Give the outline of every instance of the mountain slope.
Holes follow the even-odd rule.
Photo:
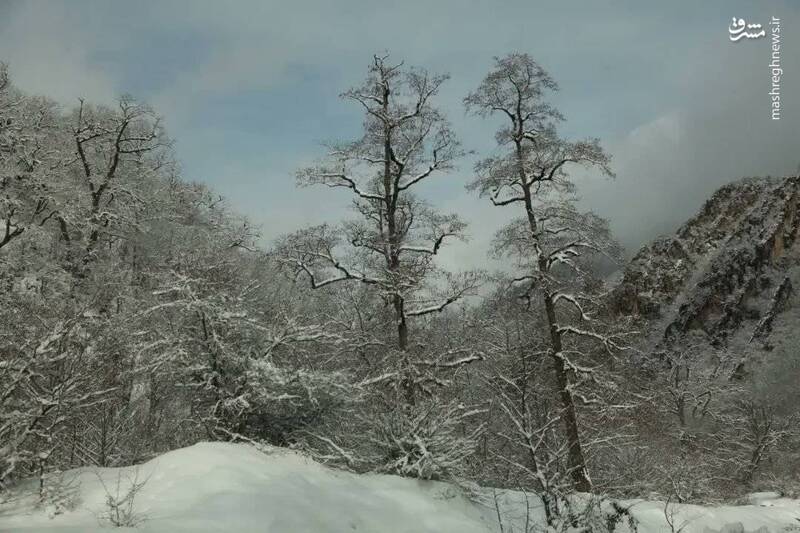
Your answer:
[[[777,329],[785,329],[793,326],[798,300],[795,288],[800,286],[800,177],[780,178],[749,178],[722,187],[706,202],[699,214],[684,224],[675,235],[658,239],[640,250],[627,267],[620,283],[614,291],[617,312],[643,316],[651,322],[651,346],[679,343],[691,336],[703,338],[715,346],[728,346],[743,349],[771,349],[781,336],[773,333]]]

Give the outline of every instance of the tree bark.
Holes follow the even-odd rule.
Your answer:
[[[562,418],[567,439],[568,451],[568,463],[575,490],[583,492],[591,492],[592,486],[581,442],[574,399],[569,386],[569,375],[562,358],[562,334],[558,329],[555,306],[552,296],[547,289],[543,287],[543,301],[548,324],[551,344],[551,355],[557,386],[562,407]],[[524,190],[524,197],[529,226],[532,236],[537,234],[537,222],[533,207],[533,201],[529,185]],[[538,270],[543,279],[549,273],[545,258],[540,255],[538,263]],[[518,146],[517,154],[520,173],[524,177],[521,146]]]
[[[398,195],[392,173],[391,163],[392,159],[392,125],[388,122],[389,112],[389,98],[391,93],[388,80],[384,78],[381,81],[381,102],[384,115],[383,134],[384,154],[383,185],[386,208],[387,240],[386,249],[386,256],[388,271],[394,274],[400,269],[399,245],[398,241],[396,216]],[[402,355],[402,371],[405,375],[402,382],[402,386],[406,402],[410,405],[415,405],[415,395],[413,379],[407,352],[408,346],[408,327],[405,312],[404,299],[401,294],[396,293],[391,296],[397,327],[397,346]]]
[[[575,489],[582,492],[591,492],[592,486],[581,442],[574,399],[569,387],[569,375],[561,357],[562,345],[561,334],[558,330],[555,313],[555,307],[551,295],[546,293],[544,297],[544,301],[550,332],[553,365],[562,406],[562,417],[566,434],[568,447],[568,462],[573,483]]]

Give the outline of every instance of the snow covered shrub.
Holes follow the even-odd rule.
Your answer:
[[[471,495],[474,502],[489,508],[494,508],[500,532],[545,533],[638,533],[638,522],[632,513],[630,506],[601,496],[582,494],[575,494],[559,498],[558,513],[548,516],[543,512],[544,504],[539,495],[522,491],[500,491],[491,488],[491,494],[485,489],[479,493]]]
[[[736,450],[741,464],[739,475],[745,484],[757,484],[765,490],[771,491],[780,487],[789,492],[795,492],[800,485],[800,459],[796,454],[800,441],[800,389],[796,386],[800,378],[800,360],[797,356],[799,346],[796,340],[789,338],[778,341],[774,350],[769,357],[769,362],[754,372],[753,387],[732,405],[731,413],[736,427]]]
[[[557,520],[555,526],[551,526],[545,531],[572,532],[613,533],[619,532],[634,533],[638,532],[638,522],[631,512],[629,507],[613,500],[608,500],[602,497],[591,495],[587,498],[577,496],[573,498],[566,498],[562,513]]]
[[[139,468],[135,468],[132,475],[126,476],[124,484],[122,472],[118,471],[115,483],[110,489],[105,483],[99,473],[98,478],[106,494],[105,509],[97,516],[101,522],[106,522],[115,527],[136,527],[146,520],[146,516],[136,508],[135,500],[138,494],[148,482],[149,478],[141,480]]]
[[[479,438],[484,429],[483,424],[466,431],[465,426],[470,425],[469,419],[481,412],[456,402],[451,402],[443,405],[434,401],[428,401],[423,404],[415,405],[400,404],[395,411],[386,414],[379,419],[370,437],[380,457],[378,471],[429,480],[459,477],[463,472],[465,460],[475,452]]]
[[[76,476],[71,475],[58,471],[54,471],[41,474],[39,480],[39,505],[46,510],[49,516],[52,517],[73,509],[76,505],[79,496],[80,486]]]
[[[31,325],[20,312],[10,313],[0,304],[0,321],[6,327],[5,334],[0,341],[0,491],[16,480],[71,466],[66,451],[71,427],[88,407],[104,400],[104,391],[97,391],[95,376],[87,371],[87,361],[91,356],[87,338],[94,332],[93,325],[82,316],[46,317],[42,306],[13,302],[33,316],[40,310],[39,320]],[[54,315],[60,310],[51,311]]]
[[[288,445],[295,433],[315,427],[336,410],[351,402],[357,397],[357,393],[351,385],[348,377],[343,374],[281,368],[267,360],[250,361],[237,394],[226,397],[219,404],[217,428],[223,435],[236,435],[276,445]]]

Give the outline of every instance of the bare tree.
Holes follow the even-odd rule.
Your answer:
[[[496,388],[499,407],[504,416],[504,426],[509,429],[498,432],[498,436],[509,443],[512,452],[521,453],[522,459],[518,462],[513,455],[497,454],[500,459],[523,472],[534,482],[541,498],[546,521],[550,525],[554,524],[560,514],[560,503],[566,483],[558,464],[565,454],[567,446],[559,442],[554,430],[560,419],[559,414],[544,403],[538,402],[529,397],[536,395],[531,388],[531,376],[524,374],[511,378],[499,372],[493,381]],[[525,354],[521,358],[523,365],[528,365],[529,354]]]
[[[496,61],[494,67],[476,90],[465,98],[467,109],[481,116],[500,114],[509,120],[495,134],[501,154],[481,160],[476,166],[477,179],[469,186],[497,206],[522,206],[525,218],[517,219],[498,233],[497,252],[518,258],[517,264],[523,271],[514,281],[525,285],[524,297],[539,299],[546,318],[550,344],[549,351],[562,408],[560,417],[566,434],[569,463],[574,486],[577,490],[588,491],[592,488],[580,434],[576,405],[577,383],[593,376],[591,368],[580,364],[582,344],[588,340],[597,341],[610,352],[619,347],[614,338],[597,330],[591,309],[601,303],[586,290],[591,282],[586,256],[593,254],[614,254],[616,249],[605,221],[595,215],[578,212],[572,194],[574,187],[567,172],[572,165],[593,168],[610,177],[609,157],[601,148],[597,139],[570,141],[558,136],[555,125],[563,119],[559,112],[543,100],[545,92],[557,90],[556,83],[529,55],[515,53]]]
[[[119,470],[114,484],[108,488],[100,473],[95,473],[106,495],[105,508],[98,516],[99,523],[108,522],[112,527],[127,528],[134,528],[146,521],[148,517],[136,507],[136,499],[138,495],[146,485],[150,478],[149,476],[140,480],[140,470],[138,466],[133,469],[133,473],[127,473],[125,482],[122,481],[123,473]]]
[[[57,114],[53,103],[43,98],[28,96],[16,90],[9,82],[6,66],[0,62],[0,249],[21,237],[28,228],[42,226],[56,214],[47,176],[54,163],[55,150],[47,141],[57,128]]]
[[[117,110],[92,107],[81,101],[75,115],[75,125],[72,130],[72,141],[74,145],[74,156],[68,163],[68,167],[77,165],[88,196],[88,212],[84,220],[78,221],[87,234],[85,246],[84,266],[91,262],[102,234],[114,235],[109,229],[116,225],[123,227],[126,222],[114,209],[114,204],[120,204],[118,196],[131,195],[130,184],[119,178],[127,173],[127,178],[142,180],[148,172],[154,172],[169,162],[169,152],[164,150],[170,144],[160,124],[160,120],[150,108],[128,97],[119,99]],[[137,204],[135,196],[128,205],[133,207]],[[67,221],[62,218],[61,225],[66,227]]]
[[[692,345],[685,347],[673,347],[657,354],[658,365],[667,368],[658,369],[657,373],[663,375],[666,380],[665,385],[667,411],[676,417],[680,430],[682,443],[689,438],[687,432],[707,418],[712,418],[718,414],[719,406],[733,387],[727,379],[734,365],[729,354],[724,351],[711,350],[701,345]]]
[[[358,218],[338,228],[322,226],[302,231],[288,238],[281,248],[283,259],[307,277],[315,289],[346,281],[362,283],[373,288],[392,309],[396,328],[396,349],[401,360],[399,378],[407,403],[415,404],[415,389],[425,385],[425,378],[417,374],[418,365],[412,360],[409,321],[439,312],[460,299],[476,286],[477,280],[473,275],[455,276],[438,271],[433,260],[448,240],[462,237],[465,224],[455,215],[442,215],[412,192],[420,183],[446,173],[463,152],[447,121],[431,102],[448,76],[430,74],[424,70],[403,68],[403,64],[390,64],[387,56],[374,56],[364,85],[345,91],[341,96],[360,105],[365,113],[363,137],[351,142],[330,144],[328,156],[321,163],[297,172],[298,182],[303,185],[321,185],[349,190],[353,197],[353,206]],[[452,365],[457,361],[443,361]]]
[[[88,346],[85,340],[88,332],[80,314],[59,321],[40,333],[41,337],[29,338],[31,332],[18,327],[9,320],[9,330],[0,346],[0,351],[4,354],[0,370],[0,443],[0,491],[4,488],[7,480],[13,480],[18,468],[25,473],[37,472],[40,476],[47,471],[63,441],[66,428],[81,411],[103,401],[108,391],[95,388],[90,375],[86,370]]]

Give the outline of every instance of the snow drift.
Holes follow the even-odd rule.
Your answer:
[[[451,533],[524,532],[525,514],[524,494],[483,489],[478,496],[487,503],[476,503],[460,489],[444,483],[421,481],[385,475],[358,475],[327,468],[298,453],[276,448],[261,452],[248,445],[202,443],[165,454],[138,467],[72,470],[61,476],[62,491],[71,496],[71,508],[62,511],[39,503],[38,480],[31,480],[6,494],[0,505],[0,532],[91,532],[115,530],[107,515],[109,494],[120,503],[132,484],[143,484],[130,507],[140,532],[201,532],[332,533],[361,531],[375,533]],[[787,527],[800,525],[800,502],[767,494],[754,497],[754,505],[710,508],[676,505],[673,523],[687,533],[739,523],[749,532],[765,526],[771,531],[784,531]],[[631,501],[623,502],[640,522],[640,533],[671,531],[664,518],[664,504],[657,502]],[[542,520],[533,498],[529,498],[532,524]],[[499,502],[500,519],[493,502]]]

